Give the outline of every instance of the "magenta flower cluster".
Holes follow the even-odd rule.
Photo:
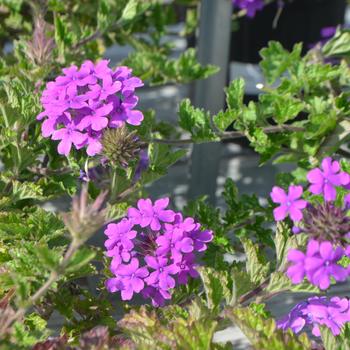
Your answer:
[[[313,239],[308,242],[307,248],[305,253],[296,249],[289,250],[287,258],[291,265],[287,270],[287,275],[291,280],[293,284],[299,284],[304,280],[305,276],[309,282],[323,290],[328,289],[332,278],[333,278],[337,281],[342,281],[346,280],[350,272],[339,263],[343,256],[346,255],[346,251],[341,247],[334,247],[330,241],[319,242]]]
[[[264,5],[264,0],[233,0],[233,5],[238,7],[238,8],[242,10],[246,10],[247,16],[251,18],[255,17],[256,12],[263,9]]]
[[[297,234],[302,233],[308,235],[308,242],[305,250],[299,249],[289,249],[287,257],[289,264],[285,273],[293,284],[299,284],[305,280],[323,290],[328,289],[333,281],[339,282],[344,281],[350,276],[350,266],[345,267],[343,257],[350,257],[350,218],[348,214],[350,194],[345,194],[342,205],[339,205],[339,198],[337,198],[337,189],[341,187],[343,192],[350,189],[350,175],[342,171],[339,162],[328,157],[323,160],[320,167],[310,170],[307,175],[309,196],[309,201],[302,199],[303,193],[303,186],[290,186],[287,192],[277,186],[273,188],[271,194],[272,201],[278,205],[273,212],[276,221],[285,220],[288,216],[293,223],[293,233]],[[306,326],[312,326],[312,333],[316,336],[320,336],[320,326],[326,326],[332,331],[333,335],[338,335],[345,323],[350,322],[350,307],[348,298],[334,297],[330,299],[323,297],[313,297],[295,306],[290,313],[277,323],[278,327],[284,330],[290,328],[297,334]]]
[[[141,293],[143,297],[151,299],[154,306],[163,306],[166,300],[171,299],[171,291],[177,284],[186,284],[189,277],[196,278],[198,276],[195,252],[203,252],[207,249],[207,245],[213,238],[212,232],[208,230],[202,230],[200,224],[195,222],[191,217],[183,218],[182,214],[168,209],[169,199],[163,198],[153,202],[149,199],[140,199],[137,204],[137,208],[129,208],[127,216],[117,223],[109,224],[104,232],[108,238],[105,243],[107,257],[112,257],[110,269],[114,276],[106,281],[106,288],[112,293],[120,291],[122,300],[131,300],[135,293]]]
[[[338,161],[334,161],[328,157],[323,160],[320,168],[313,169],[307,174],[307,178],[310,184],[309,191],[310,192],[315,195],[322,195],[325,201],[334,201],[336,198],[336,187],[339,186],[347,187],[350,183],[350,175],[340,170],[340,165]],[[274,186],[270,195],[273,202],[280,205],[274,209],[274,217],[277,222],[285,219],[288,215],[294,222],[298,222],[302,220],[302,210],[306,208],[307,202],[301,198],[303,194],[303,190],[302,186],[290,186],[287,194],[281,187]]]
[[[340,334],[345,323],[350,322],[350,304],[348,298],[332,297],[330,299],[324,296],[320,297],[315,296],[310,298],[306,301],[300,303],[293,307],[289,314],[277,322],[277,327],[284,330],[290,329],[297,334],[307,327],[311,327],[313,335],[318,337],[321,335],[320,330],[320,326],[324,326],[330,329],[333,335],[336,336]]]
[[[102,60],[95,64],[87,59],[79,68],[75,65],[63,69],[63,74],[47,84],[41,98],[44,111],[38,115],[37,120],[44,120],[42,126],[42,136],[61,141],[58,145],[58,153],[67,156],[70,152],[73,145],[77,150],[86,147],[87,154],[93,156],[101,152],[102,146],[100,142],[104,129],[121,127],[126,123],[137,126],[141,124],[143,117],[141,111],[134,109],[138,102],[138,98],[135,94],[135,89],[144,85],[139,78],[132,76],[132,71],[128,67],[120,66],[113,70],[108,66],[109,60]]]
[[[308,191],[313,195],[322,196],[323,204],[316,205],[308,202],[302,198],[303,192],[302,186],[290,186],[287,193],[282,188],[274,187],[271,193],[272,201],[278,205],[273,212],[276,221],[284,220],[288,215],[294,224],[293,232],[297,234],[303,232],[310,235],[308,244],[305,252],[294,248],[290,250],[287,257],[290,264],[286,273],[291,280],[293,284],[300,284],[305,278],[312,284],[323,290],[330,288],[331,280],[340,281],[346,280],[350,271],[339,264],[342,258],[349,255],[350,250],[347,242],[350,230],[350,220],[347,214],[349,195],[345,195],[343,208],[336,208],[335,201],[337,194],[337,187],[349,189],[350,177],[346,172],[341,171],[339,162],[328,157],[323,160],[320,168],[315,168],[308,172],[307,177],[310,184]]]
[[[276,221],[284,220],[288,215],[294,224],[293,233],[299,233],[303,232],[310,235],[308,244],[305,252],[294,248],[290,250],[287,257],[290,264],[286,273],[291,280],[293,284],[299,284],[306,278],[312,284],[323,290],[330,288],[331,280],[344,281],[348,276],[350,271],[339,264],[343,256],[348,256],[350,250],[347,243],[350,231],[350,220],[347,214],[349,195],[345,195],[343,208],[337,208],[334,202],[337,195],[336,187],[342,187],[349,190],[350,176],[341,170],[339,162],[326,157],[321,164],[321,168],[315,168],[308,172],[307,177],[310,184],[308,191],[314,195],[322,196],[324,204],[314,205],[301,198],[303,194],[303,186],[290,186],[287,194],[282,188],[276,187],[272,188],[271,197],[273,202],[280,205],[274,209],[273,215]]]

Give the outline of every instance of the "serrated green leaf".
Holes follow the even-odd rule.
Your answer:
[[[40,200],[44,198],[42,188],[36,184],[31,182],[21,182],[14,180],[12,182],[12,191],[11,196],[13,201],[17,201],[27,199],[35,199]]]
[[[260,54],[263,59],[260,64],[264,75],[267,80],[268,84],[273,84],[291,65],[295,65],[300,61],[300,57],[302,49],[302,44],[296,44],[293,48],[292,53],[285,50],[279,42],[270,41],[267,48],[263,48],[260,52]]]
[[[328,57],[331,56],[340,56],[349,55],[350,53],[350,30],[348,29],[338,29],[334,37],[327,41],[327,43],[323,46],[322,51],[324,55]]]
[[[232,305],[235,301],[236,296],[235,293],[235,282],[232,278],[232,276],[229,271],[217,271],[212,268],[208,267],[200,267],[198,270],[200,274],[203,284],[206,296],[207,302],[207,307],[214,312],[218,312],[220,310],[220,306],[223,301],[228,305]],[[242,281],[236,281],[239,283]]]
[[[87,247],[83,247],[76,252],[70,260],[70,261],[65,270],[68,273],[75,272],[81,269],[85,266],[88,265],[91,260],[95,258],[97,252]]]
[[[55,270],[55,269],[58,265],[60,256],[54,251],[48,247],[43,245],[41,246],[37,246],[36,249],[36,253],[40,261],[42,262],[43,266],[50,270]]]
[[[243,245],[246,256],[247,261],[246,262],[246,268],[251,280],[255,284],[259,284],[263,282],[269,274],[270,268],[270,264],[262,254],[258,247],[258,245],[253,243],[250,239],[246,238],[241,238],[242,245]]]
[[[335,337],[332,333],[330,329],[328,327],[322,326],[324,327],[320,327],[321,336],[323,345],[325,349],[326,350],[350,350],[350,343],[349,339],[343,339],[342,340],[340,336]]]
[[[233,321],[234,324],[238,326],[247,337],[251,343],[254,349],[259,350],[311,350],[311,344],[305,333],[299,336],[295,335],[291,330],[284,332],[281,330],[277,329],[275,321],[271,318],[267,319],[264,315],[257,312],[252,308],[247,307],[245,308],[228,308],[224,311],[224,315],[228,318]]]
[[[219,138],[214,132],[211,127],[210,114],[201,109],[193,107],[189,99],[185,99],[180,103],[179,110],[179,125],[185,130],[191,133],[193,140],[198,142],[211,141],[219,140]]]

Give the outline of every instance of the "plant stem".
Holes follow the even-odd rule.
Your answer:
[[[264,290],[268,285],[270,281],[270,278],[268,278],[263,282],[259,285],[259,286],[252,290],[242,295],[238,300],[238,304],[242,304],[246,302],[250,299],[257,296],[258,295],[262,292],[264,291]]]
[[[117,174],[117,170],[116,168],[112,168],[112,178],[110,190],[111,196],[112,201],[116,196],[117,190],[117,181],[118,177]]]
[[[304,128],[290,125],[282,125],[278,126],[270,126],[263,129],[264,133],[269,134],[277,133],[287,131],[296,132],[300,131],[304,131]],[[148,141],[151,143],[161,143],[166,144],[185,145],[197,142],[192,139],[193,138],[187,139],[174,140],[160,139],[155,138]],[[216,135],[222,140],[220,141],[227,140],[236,139],[246,137],[245,133],[242,131],[234,131],[230,132],[226,132]]]

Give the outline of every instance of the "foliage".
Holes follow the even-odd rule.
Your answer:
[[[202,65],[197,61],[195,48],[188,48],[175,58],[172,25],[179,23],[178,9],[184,9],[186,22],[180,35],[187,36],[196,32],[200,18],[196,0],[149,0],[68,0],[12,1],[0,0],[0,154],[1,160],[0,193],[0,348],[136,349],[230,349],[232,345],[216,343],[214,333],[232,325],[239,327],[255,349],[310,349],[315,346],[306,334],[296,335],[290,330],[281,331],[264,302],[274,296],[285,292],[319,294],[321,290],[305,280],[294,285],[285,273],[290,266],[288,255],[291,249],[305,250],[308,233],[292,234],[293,224],[289,218],[276,224],[273,213],[274,204],[270,201],[264,204],[256,195],[239,194],[233,179],[226,179],[223,193],[224,207],[216,208],[203,196],[187,203],[182,212],[215,234],[199,258],[199,277],[173,290],[171,300],[162,308],[124,303],[107,293],[105,281],[112,276],[110,259],[93,244],[94,236],[101,236],[101,227],[125,216],[128,209],[145,196],[147,186],[167,174],[172,165],[187,155],[188,151],[178,147],[195,143],[227,141],[245,137],[260,156],[261,165],[271,160],[276,163],[294,163],[295,171],[279,175],[275,182],[284,189],[293,184],[306,182],[308,170],[319,165],[326,156],[342,157],[341,170],[349,173],[348,151],[350,106],[349,99],[350,72],[349,68],[350,30],[341,28],[323,47],[317,46],[302,57],[302,44],[296,44],[290,53],[280,43],[272,42],[260,52],[262,59],[260,66],[265,80],[257,101],[245,102],[245,81],[240,78],[231,81],[225,90],[226,108],[215,114],[194,106],[190,99],[184,99],[178,105],[178,127],[158,120],[154,110],[143,111],[144,118],[140,126],[126,125],[125,134],[138,145],[126,165],[118,161],[124,157],[120,153],[110,165],[100,156],[90,157],[76,148],[66,157],[58,154],[56,142],[42,136],[37,116],[42,110],[41,96],[46,84],[60,75],[61,69],[87,60],[98,61],[109,48],[128,45],[132,50],[120,65],[126,65],[148,86],[191,83],[215,74],[219,69],[211,65]],[[348,349],[349,323],[336,336],[323,326],[319,340],[326,349]],[[338,188],[336,202],[347,220],[347,188]],[[51,317],[58,314],[63,320],[57,337],[52,337]],[[49,210],[52,203],[67,204],[71,206],[62,212]],[[304,194],[304,198],[315,206],[323,197]],[[347,268],[349,257],[344,256],[340,263]]]

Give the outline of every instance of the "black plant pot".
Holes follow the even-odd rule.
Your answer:
[[[260,61],[259,50],[266,46],[269,40],[274,40],[279,41],[285,48],[290,50],[295,43],[300,42],[304,42],[304,52],[307,51],[309,45],[317,42],[321,39],[320,32],[322,28],[330,26],[336,26],[344,23],[346,0],[294,0],[286,4],[278,21],[277,27],[273,29],[273,23],[277,10],[277,2],[268,5],[261,11],[257,12],[255,18],[252,19],[244,17],[239,20],[239,30],[232,34],[231,39],[230,59],[233,61],[256,63]]]

